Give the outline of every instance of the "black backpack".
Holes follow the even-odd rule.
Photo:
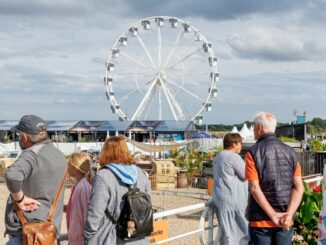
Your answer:
[[[145,237],[150,235],[153,229],[153,213],[151,199],[150,195],[146,193],[139,190],[136,183],[133,185],[127,185],[129,190],[123,195],[122,199],[124,203],[122,208],[121,213],[117,221],[111,217],[113,221],[116,225],[117,235],[120,239],[125,240],[132,240],[136,238],[140,238]],[[108,169],[119,179],[111,169],[107,166],[104,168]]]

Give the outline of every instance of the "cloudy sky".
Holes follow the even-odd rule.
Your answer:
[[[120,34],[133,23],[147,17],[160,15],[175,16],[190,22],[212,43],[215,54],[218,58],[218,69],[221,77],[218,85],[219,95],[213,102],[213,112],[204,114],[205,123],[237,123],[253,119],[256,111],[272,111],[281,122],[291,122],[294,108],[300,113],[307,112],[308,121],[317,116],[326,119],[326,40],[325,23],[326,0],[278,0],[272,1],[250,0],[207,0],[203,1],[189,0],[169,0],[161,1],[139,0],[98,0],[94,1],[80,0],[29,0],[0,0],[0,120],[11,119],[18,119],[24,114],[37,114],[45,119],[68,120],[113,120],[118,118],[111,112],[109,103],[106,99],[103,78],[105,74],[105,64],[109,51]],[[185,105],[192,107],[197,101],[190,97]],[[125,85],[121,84],[114,89],[123,91]]]

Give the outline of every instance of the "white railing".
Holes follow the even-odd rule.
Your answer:
[[[179,234],[164,240],[152,244],[161,244],[173,241],[182,238],[198,233],[199,233],[199,240],[202,245],[211,245],[216,244],[216,238],[214,241],[214,228],[218,227],[213,223],[215,211],[213,203],[210,198],[209,201],[205,203],[201,203],[183,207],[169,210],[157,213],[154,214],[154,219],[161,219],[169,216],[188,212],[200,209],[204,209],[200,219],[198,229],[190,231],[185,233]],[[208,225],[209,226],[205,227],[205,221],[208,216]],[[205,231],[208,230],[208,234],[207,241],[206,240]]]
[[[217,228],[217,225],[214,225],[213,221],[215,213],[213,202],[210,198],[209,201],[205,203],[204,202],[200,203],[179,208],[164,211],[156,213],[155,212],[153,216],[154,220],[158,220],[174,215],[202,209],[203,211],[199,223],[198,229],[190,231],[185,233],[179,234],[164,240],[162,240],[151,244],[156,245],[166,243],[198,233],[200,242],[203,245],[215,245],[217,240],[213,238],[214,234],[214,228]],[[65,241],[67,241],[67,234],[62,234],[61,237],[62,244],[66,244]],[[209,226],[205,227],[205,222],[208,217],[208,225]],[[205,231],[208,231],[207,242],[206,240]]]

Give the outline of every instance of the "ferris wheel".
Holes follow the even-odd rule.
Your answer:
[[[118,37],[108,55],[104,80],[106,88],[106,95],[111,105],[112,112],[117,114],[120,120],[191,120],[200,124],[203,119],[203,113],[212,111],[212,99],[217,96],[217,83],[219,79],[219,74],[217,70],[217,59],[210,43],[201,32],[190,23],[175,17],[159,16],[144,19],[130,26]]]

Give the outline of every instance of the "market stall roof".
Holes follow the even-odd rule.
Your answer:
[[[130,129],[134,128],[143,129],[147,131],[156,131],[156,129],[161,122],[162,121],[135,121],[130,125]]]
[[[155,130],[155,131],[160,132],[170,132],[189,131],[197,131],[193,122],[189,121],[175,121],[170,120],[166,121],[161,121],[160,123]]]
[[[69,130],[71,131],[94,131],[106,121],[80,121],[71,129]],[[85,130],[80,130],[80,129],[84,129]]]
[[[133,122],[131,121],[107,121],[103,123],[95,130],[98,131],[121,131],[127,131],[130,126]]]
[[[58,131],[68,131],[74,127],[78,122],[79,121],[53,121],[47,125],[47,131],[53,132]]]

